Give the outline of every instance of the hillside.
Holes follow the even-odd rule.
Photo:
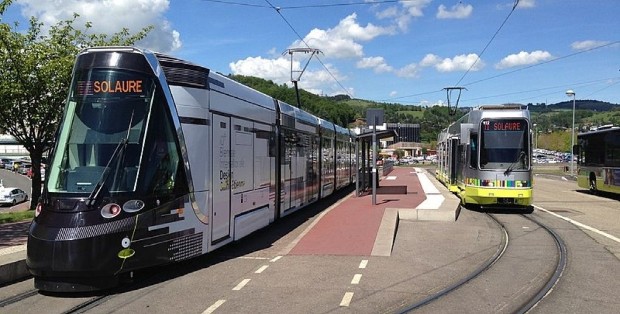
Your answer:
[[[435,141],[439,132],[462,115],[464,111],[460,111],[455,115],[449,115],[446,107],[426,107],[393,103],[382,103],[360,99],[352,99],[348,95],[322,96],[316,95],[300,89],[300,100],[302,109],[322,118],[343,126],[354,127],[354,122],[365,118],[367,108],[380,108],[385,110],[385,122],[392,123],[415,123],[420,124],[422,141],[429,143]],[[527,104],[538,133],[543,134],[558,132],[564,132],[572,126],[572,101],[565,101],[555,104]],[[578,129],[587,129],[592,126],[608,124],[620,125],[620,105],[594,100],[575,100],[575,123]],[[297,106],[297,100],[295,90],[285,85],[278,85],[271,81],[253,77],[231,75],[230,78],[282,101]],[[560,147],[569,146],[569,144],[561,143]]]

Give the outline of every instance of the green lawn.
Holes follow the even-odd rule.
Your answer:
[[[26,210],[28,211],[10,212],[4,213],[0,213],[0,224],[5,223],[17,222],[22,221],[32,220],[34,217],[34,211],[30,210]]]

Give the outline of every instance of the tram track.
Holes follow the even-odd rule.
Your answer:
[[[419,310],[449,295],[462,288],[473,280],[480,277],[489,270],[502,258],[507,250],[510,243],[510,234],[505,225],[493,213],[485,213],[491,220],[499,226],[502,234],[502,239],[495,253],[478,267],[473,271],[462,278],[435,293],[400,310],[399,313],[407,313]],[[567,252],[564,242],[559,235],[550,228],[528,215],[522,214],[520,216],[530,221],[544,230],[553,238],[557,251],[556,264],[552,273],[545,281],[544,285],[533,295],[519,305],[517,309],[512,312],[516,313],[526,313],[533,308],[547,295],[548,295],[559,280],[566,266]]]
[[[38,290],[36,289],[32,289],[1,300],[0,301],[0,309],[7,306],[21,301],[36,295],[38,294]]]

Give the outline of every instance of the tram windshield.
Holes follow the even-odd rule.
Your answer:
[[[141,188],[154,190],[161,189],[171,189],[170,182],[178,171],[179,157],[174,130],[164,107],[161,93],[154,79],[144,73],[120,70],[100,69],[90,69],[75,73],[48,178],[47,187],[50,192],[92,193],[96,189],[103,187],[106,192],[113,193],[134,191]],[[140,165],[145,163],[150,170],[140,174]]]
[[[481,126],[480,155],[480,165],[481,169],[503,169],[508,171],[517,170],[525,170],[529,168],[529,139],[528,141],[529,130],[528,121],[521,119],[487,119],[482,121]]]

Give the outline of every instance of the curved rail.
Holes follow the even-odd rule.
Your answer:
[[[559,235],[551,229],[542,223],[533,219],[525,215],[520,215],[540,226],[552,236],[556,244],[558,251],[558,262],[554,271],[544,286],[531,298],[520,307],[515,313],[525,313],[537,305],[553,288],[559,280],[566,266],[567,256],[567,250],[563,241]],[[503,232],[503,239],[502,244],[495,254],[477,269],[462,279],[430,296],[400,311],[400,313],[404,313],[412,311],[432,302],[446,295],[462,286],[488,269],[501,258],[508,245],[508,234],[506,229],[503,224],[492,215],[488,213],[486,214],[500,226]]]
[[[554,231],[542,223],[526,215],[521,215],[535,223],[544,229],[554,238],[558,252],[559,258],[554,272],[545,285],[538,293],[527,302],[517,311],[514,313],[525,313],[537,305],[553,288],[559,280],[566,266],[567,258],[567,248],[560,236]]]
[[[487,213],[488,216],[497,224],[498,224],[502,231],[502,242],[493,256],[471,273],[457,282],[418,302],[413,304],[408,307],[401,310],[400,313],[404,313],[412,311],[421,307],[438,299],[459,288],[488,269],[500,259],[506,250],[509,242],[508,233],[504,225],[491,215]]]

